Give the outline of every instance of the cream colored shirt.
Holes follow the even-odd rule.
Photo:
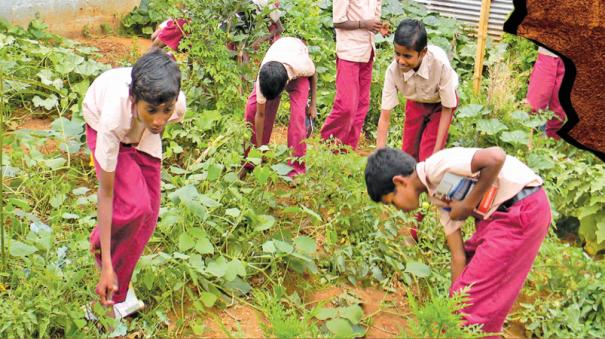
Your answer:
[[[441,102],[443,107],[452,108],[457,106],[456,90],[458,86],[458,77],[456,73],[452,68],[446,54],[440,47],[429,45],[428,50],[422,60],[418,71],[411,70],[405,73],[401,71],[397,62],[393,61],[389,66],[386,72],[385,77],[382,95],[382,103],[381,108],[384,110],[391,110],[399,104],[397,92],[399,92],[408,99],[418,102],[427,103],[436,103]]]
[[[559,56],[549,50],[545,48],[540,46],[538,49],[538,53],[553,57],[557,57]]]
[[[458,147],[456,148],[445,149],[434,154],[423,162],[419,162],[416,166],[416,170],[420,180],[427,188],[430,201],[435,205],[441,207],[446,206],[444,202],[435,197],[435,191],[446,172],[469,177],[477,177],[480,172],[474,173],[471,170],[471,163],[478,148],[464,148]],[[543,180],[526,165],[514,157],[507,155],[503,166],[496,180],[497,191],[495,199],[492,207],[485,217],[487,219],[496,211],[500,204],[511,198],[527,186],[538,186],[543,184]],[[449,212],[440,207],[440,220],[445,230],[445,234],[448,235],[459,229],[464,222],[450,219]]]
[[[295,79],[305,77],[312,77],[315,73],[315,66],[309,55],[307,47],[300,39],[289,37],[282,37],[272,44],[268,50],[261,64],[261,66],[270,61],[276,61],[283,64],[287,71],[289,81]],[[257,103],[262,104],[266,103],[267,100],[261,92],[259,81],[257,75],[256,88]]]
[[[340,29],[336,28],[336,51],[338,58],[349,61],[365,63],[369,61],[373,50],[375,50],[375,46],[374,42],[375,34],[370,31],[365,29],[349,30]],[[357,21],[375,19],[380,19],[381,13],[381,0],[333,0],[333,23],[342,23],[348,21]]]
[[[120,143],[136,144],[136,149],[162,160],[162,145],[160,135],[151,133],[138,118],[134,103],[129,94],[132,67],[111,69],[103,73],[93,81],[87,92],[83,102],[83,116],[86,123],[97,132],[96,148],[94,156],[102,169],[108,172],[114,172],[116,167]],[[186,107],[186,101],[182,90],[179,94],[173,115],[169,118],[169,122],[182,121]]]

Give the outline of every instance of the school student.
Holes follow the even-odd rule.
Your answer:
[[[539,47],[537,59],[536,59],[529,82],[527,96],[527,100],[530,105],[533,112],[549,109],[554,112],[553,118],[547,121],[545,128],[545,132],[547,136],[556,139],[560,138],[557,133],[564,123],[566,119],[566,114],[559,101],[559,93],[565,70],[564,63],[557,55],[542,47]]]
[[[484,149],[472,148],[453,148],[439,151],[420,163],[408,154],[391,148],[381,148],[369,156],[365,172],[365,179],[368,193],[373,201],[391,205],[403,211],[412,211],[418,208],[420,195],[426,193],[431,203],[439,207],[441,223],[444,227],[447,244],[451,253],[451,294],[469,286],[470,305],[461,311],[469,324],[482,324],[485,332],[500,332],[507,315],[522,287],[551,223],[551,210],[549,201],[542,186],[543,180],[521,161],[505,154],[498,146]],[[477,180],[474,188],[460,200],[443,199],[438,193],[441,182],[448,173]],[[479,217],[474,211],[494,184],[497,188],[492,204],[487,204],[483,216]],[[475,233],[464,242],[460,227],[469,216],[475,216]]]
[[[333,0],[333,22],[336,33],[336,67],[337,71],[336,80],[336,92],[332,111],[326,119],[320,133],[323,140],[333,139],[340,144],[347,145],[355,149],[358,144],[361,132],[370,103],[370,89],[372,78],[372,69],[375,53],[374,35],[386,27],[380,22],[381,10],[381,0]],[[382,31],[384,36],[389,31]]]
[[[403,132],[402,150],[413,156],[418,161],[422,161],[445,146],[449,128],[454,112],[458,104],[456,91],[458,84],[458,76],[452,68],[445,52],[437,46],[427,45],[427,32],[421,21],[410,19],[406,19],[399,24],[394,35],[394,48],[395,58],[386,71],[382,95],[381,114],[379,120],[377,134],[377,148],[386,147],[391,112],[399,103],[398,92],[406,98],[405,117]]]
[[[282,37],[269,48],[261,64],[258,76],[251,94],[248,99],[245,111],[245,120],[252,129],[252,136],[251,143],[257,147],[268,144],[270,139],[277,112],[280,104],[280,96],[284,89],[288,93],[290,100],[290,113],[288,129],[288,144],[294,158],[287,163],[293,168],[288,175],[292,177],[306,172],[305,162],[301,158],[306,154],[306,130],[305,121],[308,114],[313,120],[316,116],[316,98],[317,76],[314,64],[309,55],[307,47],[300,39],[289,37]],[[245,168],[248,172],[252,167],[248,163]],[[307,112],[307,103],[310,91],[309,107]],[[250,147],[246,146],[246,154]]]
[[[99,182],[98,197],[97,224],[90,237],[91,250],[101,271],[96,290],[103,305],[109,307],[123,302],[129,292],[129,285],[134,268],[156,226],[160,205],[160,176],[162,153],[161,135],[167,123],[182,120],[185,112],[185,97],[181,90],[181,74],[177,65],[163,51],[155,49],[142,56],[132,68],[118,68],[106,71],[94,80],[87,92],[83,102],[83,116],[86,123],[86,140],[94,159],[96,175]]]

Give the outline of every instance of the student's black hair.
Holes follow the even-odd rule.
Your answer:
[[[282,63],[275,61],[271,61],[264,64],[261,68],[259,74],[259,78],[260,90],[263,96],[268,100],[273,100],[282,92],[288,80],[288,74],[286,69]]]
[[[394,43],[414,50],[418,52],[422,51],[427,45],[427,33],[425,27],[422,22],[414,19],[405,19],[400,22],[397,28],[394,37]]]
[[[368,158],[365,170],[365,180],[368,193],[371,199],[376,202],[381,202],[383,197],[388,194],[395,191],[395,186],[393,180],[396,175],[409,176],[414,172],[416,164],[416,160],[411,156],[403,151],[391,148],[382,148],[372,153]]]
[[[134,97],[135,101],[143,100],[152,105],[158,105],[169,102],[178,98],[181,85],[181,73],[176,63],[161,49],[155,48],[148,52],[138,59],[132,69],[131,76],[130,94]]]

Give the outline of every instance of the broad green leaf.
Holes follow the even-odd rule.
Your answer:
[[[196,245],[195,240],[187,233],[182,233],[179,237],[179,250],[183,252],[185,252],[192,248]]]
[[[55,195],[49,200],[50,205],[54,208],[56,209],[60,207],[62,205],[66,198],[65,194],[60,193]]]
[[[554,168],[555,164],[552,160],[545,155],[543,154],[534,153],[530,153],[527,159],[527,165],[531,168],[536,171],[546,170]]]
[[[325,320],[334,318],[337,316],[337,312],[336,309],[332,308],[321,308],[315,317],[320,320]]]
[[[273,240],[265,242],[262,246],[263,252],[268,253],[275,253],[277,250]]]
[[[427,277],[429,276],[431,272],[429,267],[426,264],[418,262],[408,262],[405,271],[406,272],[413,274],[418,277],[422,278]]]
[[[235,279],[238,275],[241,277],[245,277],[246,273],[244,264],[239,260],[235,259],[227,263],[227,268],[225,273],[224,278],[227,281],[231,281]]]
[[[260,166],[256,166],[253,172],[253,175],[258,183],[258,184],[262,185],[266,185],[271,174],[271,170],[268,168]]]
[[[58,157],[60,158],[48,159],[44,159],[43,164],[53,170],[56,170],[60,168],[67,162],[66,159],[62,158]]]
[[[238,277],[236,277],[233,281],[229,281],[224,284],[225,287],[233,291],[236,291],[244,295],[249,293],[251,291],[252,287],[245,281]]]
[[[234,218],[240,217],[239,216],[241,213],[240,209],[236,208],[230,208],[225,211],[225,214]]]
[[[195,243],[195,250],[201,254],[214,254],[214,248],[212,244],[207,237],[203,237],[198,239]]]
[[[353,336],[353,330],[350,324],[347,320],[340,318],[332,319],[326,322],[326,326],[331,333],[338,338],[348,338]]]
[[[298,252],[301,252],[305,254],[310,255],[314,254],[316,250],[316,245],[315,240],[307,236],[300,236],[294,240],[294,246]]]
[[[204,194],[200,194],[199,198],[198,198],[201,203],[205,206],[209,208],[215,208],[221,206],[221,204],[215,200]]]
[[[198,320],[190,324],[191,329],[194,335],[198,337],[203,335],[206,329],[205,325],[203,324],[201,320]]]
[[[84,121],[76,119],[69,120],[63,117],[60,117],[51,123],[51,128],[55,131],[60,135],[63,135],[71,137],[80,137],[84,132]]]
[[[269,229],[272,228],[275,223],[275,219],[273,216],[269,215],[260,215],[256,216],[255,221],[254,231],[261,232]]]
[[[500,135],[500,140],[513,144],[522,145],[527,145],[529,141],[529,137],[527,133],[523,131],[519,130],[514,130],[516,131],[504,132]]]
[[[41,107],[47,109],[45,110],[50,110],[54,108],[55,107],[57,107],[59,102],[57,97],[53,94],[50,95],[50,96],[45,99],[43,99],[37,95],[33,97],[32,101],[34,105],[34,107]]]
[[[470,104],[460,108],[456,114],[457,118],[470,118],[480,116],[484,108],[482,105],[476,104]]]
[[[477,130],[481,132],[484,132],[489,135],[494,135],[503,130],[507,130],[507,127],[497,119],[482,119],[477,122]]]
[[[10,243],[9,251],[10,255],[17,257],[22,257],[30,255],[36,252],[37,248],[33,246],[24,243],[17,240],[12,240]]]
[[[294,248],[292,245],[286,242],[278,240],[274,240],[274,245],[278,252],[288,253],[288,254],[293,252]]]
[[[207,180],[210,181],[214,181],[218,179],[223,169],[223,165],[211,164],[208,167],[208,171]]]
[[[192,201],[198,199],[200,194],[198,192],[195,186],[191,185],[187,185],[178,189],[175,191],[171,192],[168,196],[170,200],[177,203],[180,201]]]
[[[277,164],[270,167],[280,176],[285,176],[292,171],[293,168],[292,167],[285,164]]]
[[[605,220],[602,220],[598,222],[596,226],[596,239],[597,243],[600,243],[605,242]]]
[[[64,213],[62,216],[62,218],[69,220],[79,219],[80,218],[79,215],[71,213]]]
[[[86,187],[79,187],[73,190],[72,189],[72,194],[76,195],[76,196],[85,194],[90,191],[90,189]]]
[[[218,298],[217,297],[215,294],[207,292],[202,292],[200,295],[200,299],[205,306],[208,307],[213,307]]]
[[[173,258],[178,259],[186,260],[190,258],[190,256],[186,254],[179,252],[174,252],[173,254]]]
[[[362,308],[357,305],[352,305],[352,306],[341,308],[339,308],[338,312],[340,316],[344,318],[349,320],[352,324],[358,324],[361,320],[363,316],[363,312]]]
[[[511,115],[512,118],[519,121],[519,122],[523,122],[529,119],[529,114],[526,112],[517,110],[517,111],[512,112]]]
[[[216,259],[212,261],[209,262],[206,269],[209,273],[216,277],[220,278],[224,276],[225,275],[228,268],[227,263],[224,257],[222,256],[221,256]]]

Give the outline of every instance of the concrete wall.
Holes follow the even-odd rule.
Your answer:
[[[5,19],[14,24],[25,26],[39,14],[40,19],[49,25],[49,29],[53,32],[67,36],[75,36],[81,34],[83,27],[87,24],[92,31],[97,31],[101,23],[107,23],[115,27],[119,24],[120,18],[139,5],[140,0],[0,0],[0,17]]]

